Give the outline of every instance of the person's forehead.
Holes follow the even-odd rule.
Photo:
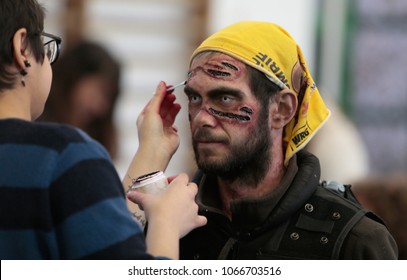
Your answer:
[[[201,66],[207,64],[221,65],[235,71],[244,70],[248,67],[244,63],[237,59],[227,54],[222,53],[218,52],[211,52],[207,51],[209,52],[204,52],[197,55],[192,61],[190,69],[193,69],[194,67]]]
[[[196,76],[202,74],[206,75],[212,79],[220,81],[231,81],[235,82],[242,81],[247,82],[247,72],[248,68],[244,63],[233,57],[226,54],[221,53],[217,52],[206,52],[200,54],[194,58],[191,64],[191,67],[188,73],[188,79],[192,79]]]

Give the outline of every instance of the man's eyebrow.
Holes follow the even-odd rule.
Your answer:
[[[244,97],[244,93],[239,89],[237,89],[226,87],[218,87],[208,91],[207,95],[211,98],[214,98],[221,95],[229,95],[240,99]],[[184,91],[186,95],[201,95],[200,93],[187,84],[184,88]]]
[[[184,88],[184,93],[187,95],[199,95],[199,93],[197,91],[187,84],[186,85]]]
[[[233,96],[238,98],[242,98],[244,97],[244,93],[239,89],[232,88],[226,87],[219,87],[214,89],[213,89],[208,92],[208,96],[211,97],[215,97],[221,95],[225,95],[225,94]]]

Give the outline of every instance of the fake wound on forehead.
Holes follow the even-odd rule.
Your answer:
[[[225,67],[222,69],[207,69],[207,72],[213,76],[217,76],[228,77],[232,76],[232,72],[231,74],[230,70],[236,71],[239,71],[238,67],[228,62],[223,61],[223,62],[220,63]],[[228,71],[229,69],[229,73]]]
[[[201,70],[211,76],[215,78],[229,78],[233,79],[238,77],[241,76],[239,67],[228,61],[219,61],[213,60],[215,61],[210,61],[205,63],[203,66],[199,66],[188,73],[188,77],[191,78],[195,73],[197,71]]]
[[[204,65],[204,71],[210,75],[214,77],[228,77],[232,78],[238,76],[239,68],[231,63],[232,62],[225,61],[222,61],[218,62],[214,62],[208,63]]]

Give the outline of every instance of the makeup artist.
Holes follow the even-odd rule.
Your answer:
[[[146,237],[127,209],[122,184],[106,149],[81,130],[70,126],[33,121],[41,115],[50,90],[52,75],[51,64],[55,63],[59,55],[61,38],[44,32],[44,8],[35,0],[0,0],[0,216],[0,260],[41,259],[145,259],[179,258],[179,239],[193,228],[206,224],[206,218],[197,214],[198,208],[194,200],[197,190],[195,183],[189,183],[188,176],[184,174],[177,176],[160,196],[141,196],[135,192],[128,195],[143,207],[149,219],[149,231]],[[171,135],[169,143],[177,145],[177,137],[171,134],[173,122],[179,110],[172,97],[166,93],[164,84],[160,84],[151,102],[147,105],[139,124],[143,129],[143,121],[154,119]],[[141,172],[155,161],[134,161],[133,171]],[[138,150],[139,154],[146,154],[154,148],[147,142]],[[160,140],[160,135],[155,135],[155,139]]]

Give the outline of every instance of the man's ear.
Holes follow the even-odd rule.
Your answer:
[[[271,127],[276,129],[283,128],[294,116],[296,112],[298,105],[296,94],[292,91],[288,89],[284,89],[278,93],[272,98],[270,106],[270,115]]]
[[[27,36],[27,30],[24,28],[19,28],[15,33],[13,37],[13,52],[14,60],[19,70],[20,69],[25,69],[26,67],[25,63],[23,62],[27,61],[29,54]]]

